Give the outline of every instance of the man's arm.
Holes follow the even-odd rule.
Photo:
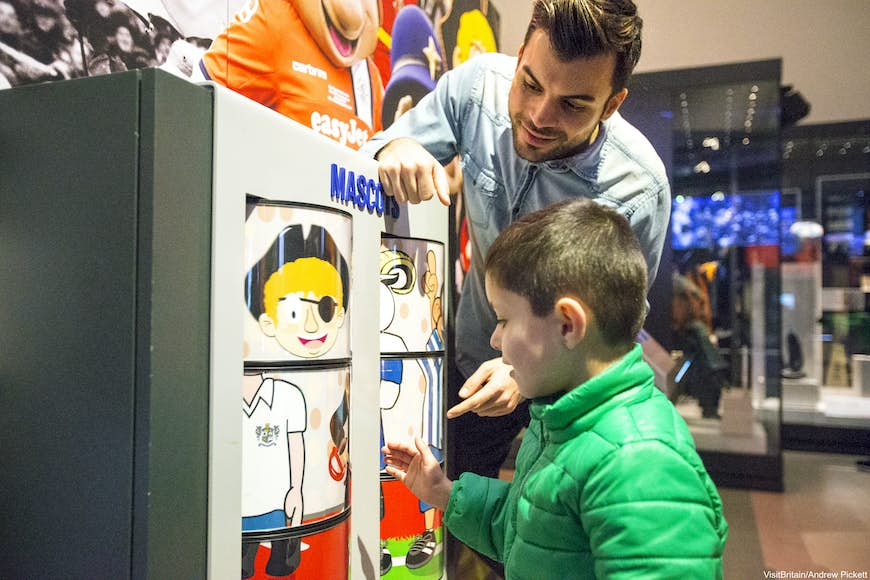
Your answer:
[[[378,160],[380,164],[379,176],[386,192],[401,202],[417,203],[436,197],[447,206],[450,202],[448,180],[443,166],[449,163],[458,153],[461,140],[462,123],[461,116],[464,108],[467,104],[472,85],[478,75],[479,65],[472,61],[445,74],[438,82],[435,89],[420,100],[418,104],[401,116],[387,129],[376,135],[359,150]]]
[[[648,270],[648,280],[647,285],[649,290],[655,280],[667,234],[670,219],[671,203],[670,187],[665,180],[656,191],[649,194],[644,203],[649,205],[644,212],[642,207],[635,211],[630,222],[633,231],[637,238],[647,262]]]

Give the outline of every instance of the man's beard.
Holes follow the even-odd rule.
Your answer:
[[[518,135],[521,125],[529,126],[531,123],[523,123],[519,116],[511,117],[512,140],[515,151],[519,157],[532,163],[538,163],[567,158],[577,154],[585,150],[590,146],[593,135],[598,135],[594,128],[589,135],[579,143],[567,143],[564,141],[552,148],[535,148],[530,145],[526,145],[530,152],[523,153],[518,146]],[[549,137],[564,137],[564,133],[553,135],[543,134]],[[537,129],[532,126],[536,133],[538,133]],[[598,127],[600,123],[600,118],[598,124],[594,127]]]

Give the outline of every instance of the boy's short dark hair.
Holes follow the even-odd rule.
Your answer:
[[[573,199],[560,202],[522,217],[503,231],[491,246],[486,259],[486,273],[502,288],[524,297],[530,302],[532,312],[540,317],[551,313],[557,300],[564,296],[574,296],[584,301],[592,311],[604,341],[612,346],[625,345],[634,342],[645,318],[647,277],[647,264],[636,238],[627,220],[615,210],[587,199]]]
[[[526,43],[534,31],[540,29],[546,32],[556,55],[563,61],[614,53],[616,61],[612,82],[614,94],[625,87],[640,57],[642,45],[642,20],[637,13],[637,8],[632,0],[536,0],[525,38]]]

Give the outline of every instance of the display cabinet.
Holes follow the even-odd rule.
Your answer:
[[[782,193],[780,181],[780,61],[772,60],[634,75],[621,113],[648,137],[664,161],[672,187],[673,201],[669,236],[657,279],[650,295],[650,312],[645,331],[672,354],[670,372],[659,374],[659,386],[666,391],[689,426],[702,459],[714,480],[720,485],[778,490],[782,488],[781,433],[781,377],[780,240]],[[689,335],[705,348],[690,347]]]
[[[402,491],[383,495],[379,454],[382,432],[392,439],[422,436],[435,448],[443,448],[443,376],[447,311],[447,208],[438,203],[400,206],[381,191],[376,162],[220,86],[192,84],[159,70],[153,69],[0,91],[0,268],[0,324],[6,337],[0,353],[0,419],[7,433],[0,472],[3,556],[0,561],[1,578],[339,578],[376,576],[384,537],[392,551],[391,576],[443,577],[444,555],[440,514],[409,505]],[[434,536],[433,558],[412,567],[407,550],[427,531]],[[409,369],[397,384],[396,363]]]
[[[833,452],[870,454],[870,400],[866,386],[869,382],[867,362],[870,351],[870,206],[866,203],[870,184],[870,122],[865,120],[840,123],[801,125],[783,131],[782,162],[784,191],[790,192],[792,200],[783,217],[790,225],[783,237],[783,314],[803,320],[804,332],[794,332],[793,349],[804,364],[793,369],[794,376],[784,377],[783,414],[783,444],[787,448]],[[789,292],[785,280],[796,278],[793,273],[804,272],[801,292]],[[805,238],[808,225],[816,231],[812,244]]]

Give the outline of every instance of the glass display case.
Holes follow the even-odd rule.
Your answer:
[[[781,229],[789,227],[792,197],[782,191],[780,180],[780,60],[767,61],[638,74],[633,79],[621,113],[650,139],[665,162],[673,193],[670,231],[658,277],[650,293],[650,312],[645,329],[671,356],[669,371],[659,376],[659,382],[686,421],[708,470],[718,485],[782,490],[781,431]]]
[[[805,319],[796,354],[803,355],[804,366],[783,379],[783,441],[786,448],[854,453],[870,453],[870,293],[870,213],[866,193],[870,187],[870,120],[843,123],[796,126],[783,131],[782,164],[784,190],[792,193],[795,219],[798,224],[815,224],[816,238],[812,245],[799,235],[805,228],[790,232],[791,246],[783,245],[783,314]],[[804,293],[787,294],[785,286],[802,277]]]

